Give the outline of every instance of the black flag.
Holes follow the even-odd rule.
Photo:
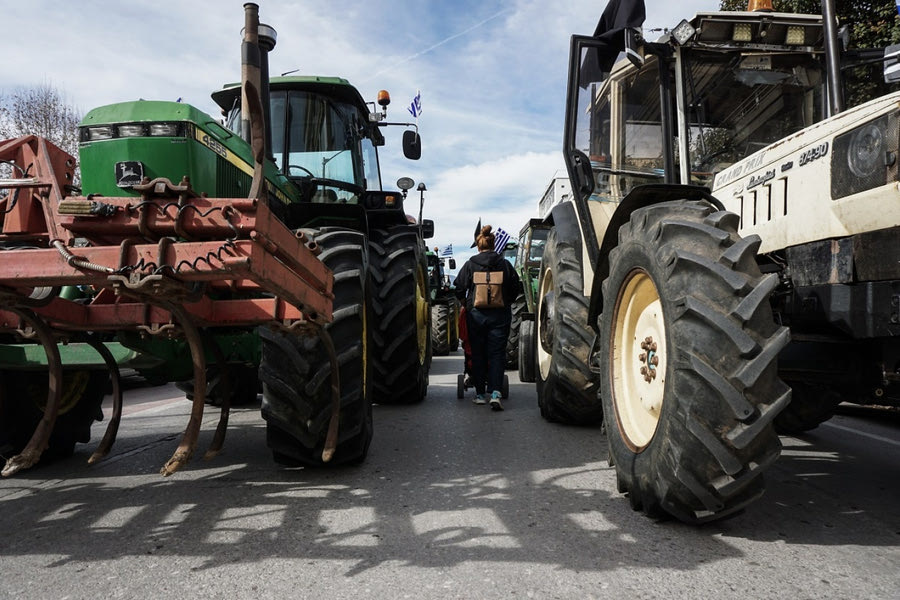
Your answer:
[[[623,31],[628,28],[638,28],[643,24],[646,14],[644,0],[610,0],[602,14],[593,35],[596,38],[607,41],[611,44],[620,47],[624,47]]]
[[[610,0],[600,18],[593,34],[594,38],[605,43],[606,48],[588,52],[581,70],[581,82],[582,88],[587,82],[603,80],[602,75],[610,72],[619,52],[625,50],[625,30],[642,27],[646,14],[644,0]]]
[[[481,224],[481,219],[480,217],[478,223],[476,226],[474,233],[474,240],[470,248],[474,248],[477,244],[477,240],[478,236],[480,233],[482,225]]]

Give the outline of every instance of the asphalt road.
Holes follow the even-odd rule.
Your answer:
[[[134,389],[125,396],[128,408],[113,455],[97,466],[84,464],[106,427],[96,423],[93,443],[78,447],[75,457],[0,481],[0,598],[510,598],[900,598],[900,421],[880,413],[841,414],[804,437],[783,437],[784,455],[768,473],[768,493],[743,513],[724,521],[693,528],[674,521],[653,521],[632,511],[626,498],[617,493],[600,429],[551,425],[540,418],[533,384],[520,384],[511,371],[511,396],[503,413],[456,398],[456,375],[462,368],[462,353],[434,360],[428,398],[418,406],[376,406],[376,437],[364,465],[326,470],[284,469],[273,463],[265,443],[265,428],[257,408],[234,409],[224,451],[208,462],[200,458],[215,426],[218,411],[208,410],[198,457],[174,477],[162,478],[157,472],[176,446],[190,407],[173,387]]]

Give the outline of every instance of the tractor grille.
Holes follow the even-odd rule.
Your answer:
[[[252,180],[251,177],[229,162],[220,155],[217,159],[216,170],[216,196],[226,198],[237,198],[246,197],[249,191]]]

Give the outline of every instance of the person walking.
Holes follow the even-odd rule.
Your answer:
[[[501,393],[505,364],[505,354],[511,323],[511,308],[521,288],[520,280],[511,263],[495,250],[495,236],[490,225],[486,225],[478,232],[475,243],[479,252],[467,261],[458,272],[454,282],[457,296],[465,307],[467,328],[472,360],[472,379],[476,392],[473,402],[477,404],[486,404],[485,395],[487,390],[492,391],[489,402],[493,411],[502,410]]]

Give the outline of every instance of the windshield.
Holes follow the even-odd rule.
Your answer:
[[[314,202],[327,202],[356,203],[363,190],[377,186],[377,162],[374,166],[376,175],[373,176],[364,169],[360,142],[363,138],[363,126],[359,112],[355,107],[315,93],[302,91],[276,91],[271,94],[272,149],[277,167],[291,178],[306,179],[315,185]]]
[[[766,146],[822,119],[824,77],[820,61],[811,54],[727,54],[698,50],[685,51],[685,82],[689,120],[689,151],[691,155],[691,183],[710,185],[715,174]]]
[[[528,261],[539,263],[542,258],[546,240],[550,230],[542,228],[532,230],[531,245],[530,243]]]
[[[508,244],[503,251],[503,257],[506,259],[514,266],[516,265],[517,251],[517,246],[512,244]]]

